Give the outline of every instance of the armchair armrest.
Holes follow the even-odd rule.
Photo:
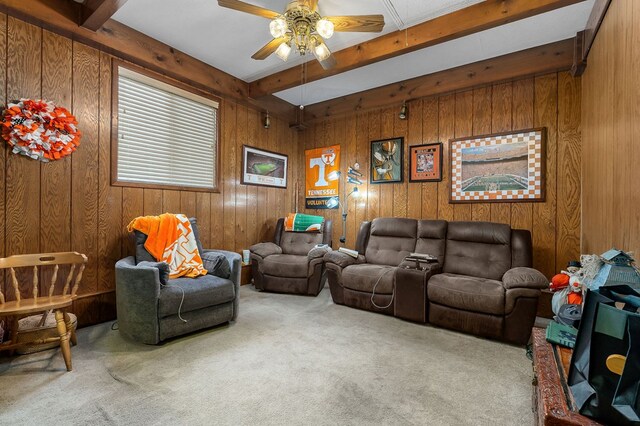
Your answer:
[[[235,295],[233,309],[233,315],[232,320],[235,320],[237,318],[239,307],[239,296],[241,277],[241,258],[240,254],[233,252],[224,250],[214,249],[204,249],[203,252],[206,253],[218,253],[224,255],[228,262],[230,267],[231,273],[229,279],[234,283]]]
[[[158,301],[161,284],[159,267],[149,265],[135,265],[135,257],[131,256],[118,261],[115,266],[116,278],[116,297],[119,329],[130,338],[148,344],[155,344],[159,342],[158,314]],[[152,264],[155,262],[147,262]]]
[[[278,254],[282,254],[282,248],[275,244],[270,242],[265,243],[259,243],[252,246],[248,249],[252,252],[251,253],[259,256],[262,258],[266,257],[270,255]]]
[[[170,268],[169,264],[165,262],[161,262],[141,261],[136,266],[136,268],[150,268],[158,270],[158,275],[159,281],[161,285],[167,285],[170,278]]]
[[[343,269],[350,265],[360,263],[365,263],[365,257],[361,255],[358,256],[358,260],[344,253],[340,252],[336,250],[337,251],[330,251],[324,255],[324,261],[327,263],[332,263],[338,266]]]
[[[546,277],[540,272],[532,268],[524,267],[517,267],[509,270],[503,276],[502,281],[505,289],[521,288],[536,289],[548,288],[549,283]]]
[[[317,259],[322,258],[326,255],[325,254],[331,251],[331,249],[326,247],[321,247],[323,248],[314,248],[309,251],[308,255],[307,255],[309,260]]]

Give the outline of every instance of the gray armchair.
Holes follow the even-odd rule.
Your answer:
[[[162,262],[156,262],[144,248],[145,235],[136,231],[136,256],[130,256],[121,260],[116,263],[116,293],[119,331],[131,339],[148,344],[157,344],[166,339],[235,320],[238,314],[239,290],[241,267],[241,258],[239,254],[222,250],[202,250],[199,241],[196,220],[190,218],[205,267],[209,269],[208,262],[219,261],[225,263],[223,269],[230,273],[228,279],[209,274],[195,278],[182,278],[169,279],[169,265]]]
[[[273,242],[260,243],[250,247],[251,255],[251,265],[255,288],[262,290],[283,293],[301,294],[317,296],[324,286],[324,255],[331,249],[323,248],[313,248],[318,244],[327,244],[330,248],[332,240],[332,222],[328,220],[324,222],[322,232],[317,233],[303,232],[289,232],[284,230],[284,219],[280,218],[277,222]]]

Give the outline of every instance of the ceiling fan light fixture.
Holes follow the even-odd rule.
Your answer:
[[[269,27],[271,35],[275,38],[279,38],[284,36],[287,32],[288,28],[286,20],[282,17],[277,17],[270,22]]]
[[[316,30],[319,35],[325,39],[331,38],[334,33],[334,24],[329,19],[323,18],[316,22]]]
[[[276,49],[275,53],[282,61],[286,62],[291,52],[291,46],[286,42],[284,42],[280,44],[280,46]]]
[[[331,52],[325,43],[321,40],[315,40],[315,41],[312,47],[312,51],[317,60],[321,62],[325,60],[331,56]]]

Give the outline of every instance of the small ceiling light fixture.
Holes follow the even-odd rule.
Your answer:
[[[406,104],[406,101],[403,101],[403,102],[399,115],[398,115],[401,120],[406,120],[408,115],[408,108]]]
[[[265,116],[263,125],[265,129],[269,129],[270,127],[270,119],[269,112],[267,111]]]

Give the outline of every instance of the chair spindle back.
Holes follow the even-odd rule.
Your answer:
[[[23,268],[32,267],[33,274],[32,285],[32,294],[34,299],[38,298],[39,292],[39,281],[38,266],[45,266],[54,265],[53,271],[49,285],[48,292],[48,297],[53,297],[59,270],[59,265],[71,265],[62,291],[62,295],[68,295],[71,288],[71,296],[75,296],[77,292],[87,261],[86,255],[75,252],[62,252],[56,253],[17,255],[4,258],[0,258],[0,270],[5,269],[9,269],[16,302],[21,300],[20,286],[16,274],[15,268]],[[5,296],[0,287],[0,305],[5,304]],[[74,274],[77,268],[78,270],[74,280]]]

